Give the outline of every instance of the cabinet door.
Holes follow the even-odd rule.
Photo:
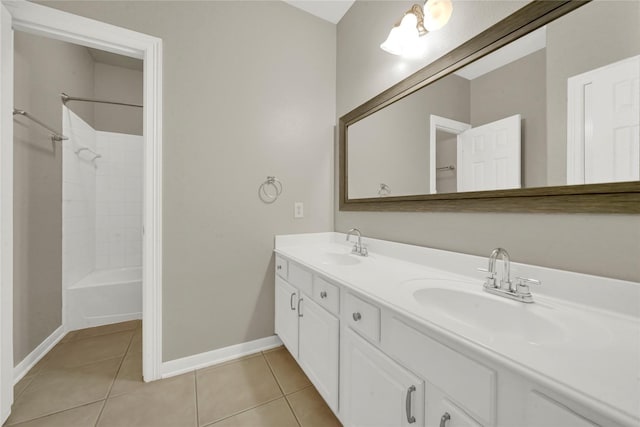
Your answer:
[[[298,305],[299,291],[288,283],[279,277],[276,277],[275,290],[275,331],[294,358],[298,358]]]
[[[351,330],[346,329],[343,341],[343,360],[341,374],[341,415],[347,427],[382,426],[424,426],[424,382],[396,363]]]
[[[339,320],[313,301],[306,294],[302,294],[303,299],[300,305],[299,332],[299,363],[318,391],[333,410],[337,413],[338,397],[339,342]]]

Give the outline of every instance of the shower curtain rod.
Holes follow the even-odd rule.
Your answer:
[[[91,102],[109,104],[136,107],[142,108],[143,105],[134,104],[118,102],[101,100],[87,98],[73,97],[61,92],[61,98],[63,103],[65,104],[69,101]]]
[[[64,135],[59,133],[55,130],[47,125],[26,111],[25,110],[21,110],[14,108],[13,111],[13,115],[21,115],[29,119],[47,130],[52,133],[52,140],[57,141],[63,141],[69,138]]]

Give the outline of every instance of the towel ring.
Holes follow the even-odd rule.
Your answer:
[[[258,194],[261,200],[265,203],[269,204],[275,202],[281,193],[283,189],[282,184],[275,176],[267,176],[266,181],[261,184],[258,190]]]
[[[390,188],[387,184],[381,183],[379,187],[378,194],[381,197],[387,196],[387,195],[391,194],[391,192]]]

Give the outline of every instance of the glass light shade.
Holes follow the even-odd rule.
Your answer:
[[[396,55],[400,55],[419,38],[419,33],[416,27],[418,21],[416,16],[411,13],[407,13],[403,18],[398,26],[394,26],[390,32],[388,37],[379,47],[389,53]]]
[[[402,41],[401,42],[402,36],[400,27],[393,27],[390,32],[387,38],[379,47],[383,50],[394,55],[401,55],[403,50]]]
[[[451,0],[426,0],[424,7],[424,26],[429,31],[434,31],[439,29],[446,25],[450,18],[452,13],[452,4]]]

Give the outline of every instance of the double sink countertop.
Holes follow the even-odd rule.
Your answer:
[[[276,236],[275,252],[319,273],[344,287],[355,291],[427,328],[474,349],[478,353],[550,387],[620,423],[633,425],[640,423],[640,283],[630,282],[515,263],[511,263],[511,280],[520,275],[541,280],[542,286],[532,286],[534,303],[528,304],[483,292],[483,273],[475,271],[477,267],[487,267],[486,258],[379,240],[363,238],[363,244],[368,247],[369,256],[363,257],[350,253],[354,243],[347,243],[343,233],[317,233],[298,235]],[[498,280],[502,271],[502,261],[497,263]]]

